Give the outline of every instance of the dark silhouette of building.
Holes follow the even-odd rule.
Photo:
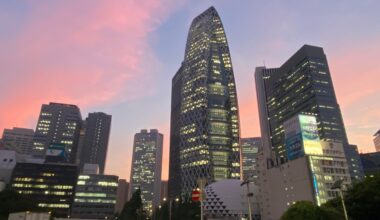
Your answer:
[[[16,127],[12,129],[4,129],[2,137],[2,140],[4,149],[10,150],[14,150],[19,153],[24,154],[30,154],[32,150],[32,141],[34,136],[34,132],[33,129],[23,128],[18,128]]]
[[[81,131],[81,137],[84,139],[79,141],[79,146],[80,152],[79,159],[80,167],[82,170],[85,163],[95,164],[99,164],[99,173],[104,175],[105,168],[108,145],[111,126],[111,116],[101,112],[94,113],[90,113],[84,122],[84,125]]]
[[[11,179],[11,188],[17,192],[27,197],[29,197],[36,202],[37,206],[54,212],[54,216],[67,217],[69,214],[69,210],[73,201],[74,195],[74,191],[78,176],[78,168],[76,165],[68,164],[46,163],[17,163],[13,171]]]
[[[197,185],[197,180],[204,177],[208,183],[224,179],[235,178],[240,179],[240,131],[237,96],[230,54],[226,36],[220,17],[214,7],[211,7],[193,20],[188,35],[184,60],[180,68],[173,78],[172,85],[170,152],[169,189],[169,197],[173,198],[180,195],[184,196],[189,194]]]
[[[367,177],[373,175],[379,175],[380,173],[380,152],[374,152],[370,153],[360,154],[360,156],[362,163],[364,172]]]

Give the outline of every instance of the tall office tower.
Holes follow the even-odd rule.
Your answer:
[[[74,190],[78,176],[78,168],[76,165],[68,164],[46,163],[29,163],[24,162],[20,163],[17,163],[13,171],[10,186],[16,192],[32,199],[35,201],[37,206],[53,212],[59,217],[66,217],[70,215],[69,211],[73,201],[74,194]]]
[[[374,144],[377,152],[379,152],[380,150],[380,130],[378,130],[374,135],[375,137],[373,141],[374,141]]]
[[[80,110],[77,106],[73,105],[57,103],[49,103],[48,105],[44,104],[42,106],[35,133],[33,140],[33,153],[34,155],[42,157],[47,149],[51,144],[65,144],[66,150],[68,154],[68,159],[71,163],[75,163],[80,129],[82,122]]]
[[[81,130],[81,136],[83,131],[84,133],[83,141],[80,145],[80,153],[79,160],[81,169],[83,169],[83,166],[85,163],[98,164],[99,168],[100,174],[104,174],[107,153],[111,124],[111,116],[101,112],[95,113],[90,113],[86,119],[84,123],[84,129]]]
[[[126,202],[128,201],[128,195],[129,183],[124,179],[119,179],[118,183],[117,194],[115,209],[115,213],[120,214],[122,211]]]
[[[4,129],[2,137],[2,141],[5,149],[10,150],[14,150],[19,153],[24,154],[30,154],[32,149],[32,142],[34,134],[34,133],[33,129],[21,128],[16,128],[16,127],[12,129]]]
[[[111,175],[95,174],[87,174],[83,173],[78,176],[78,180],[75,189],[75,193],[74,200],[73,204],[71,208],[71,216],[75,218],[84,219],[111,219],[114,215],[117,194],[118,182],[118,176]]]
[[[360,167],[356,159],[352,160],[350,157],[355,153],[349,146],[348,141],[341,114],[340,108],[337,101],[326,57],[322,48],[308,45],[304,45],[287,61],[279,68],[268,69],[265,67],[260,67],[256,68],[255,77],[259,108],[261,130],[263,139],[264,152],[271,158],[273,163],[283,163],[288,159],[286,155],[284,129],[283,125],[285,121],[300,113],[314,113],[317,119],[319,135],[322,141],[333,142],[342,142],[350,169],[351,176],[361,178],[362,174],[355,173],[352,167]]]
[[[130,196],[138,189],[140,189],[144,212],[151,216],[156,207],[160,206],[161,190],[161,179],[162,159],[163,137],[156,129],[151,129],[149,133],[147,130],[143,129],[140,133],[136,133],[134,137],[133,155],[132,160],[130,183],[130,188],[129,192]]]
[[[188,35],[184,60],[181,67],[173,78],[172,86],[171,121],[170,152],[169,191],[170,198],[180,195],[184,196],[189,194],[197,185],[197,179],[204,178],[209,183],[223,179],[240,178],[240,134],[237,95],[230,54],[224,29],[220,18],[214,7],[211,7],[195,18],[192,23]]]
[[[258,177],[257,163],[259,151],[262,149],[261,137],[254,137],[252,138],[241,138],[241,142],[242,170],[242,179],[247,180],[245,179],[255,182],[257,181]]]

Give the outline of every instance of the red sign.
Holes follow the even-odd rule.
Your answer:
[[[197,190],[193,190],[192,193],[192,201],[200,201],[200,192]]]

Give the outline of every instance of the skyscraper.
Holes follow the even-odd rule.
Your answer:
[[[78,141],[79,137],[79,133],[82,121],[80,111],[78,107],[74,105],[57,103],[49,103],[49,105],[43,104],[41,110],[33,140],[33,154],[40,157],[44,156],[47,148],[52,144],[65,144],[66,150],[68,154],[68,159],[71,163],[75,163]]]
[[[12,129],[4,129],[2,137],[3,144],[5,149],[18,151],[18,153],[25,154],[30,154],[32,150],[32,142],[34,134],[34,133],[33,129],[21,128],[16,128],[16,127]]]
[[[180,68],[173,78],[172,85],[170,152],[169,191],[169,197],[188,194],[197,186],[197,179],[204,178],[210,183],[219,180],[231,178],[240,178],[240,133],[237,97],[234,77],[229,49],[223,26],[220,18],[214,7],[211,7],[195,18],[192,23],[188,35],[184,60]]]
[[[256,182],[258,177],[257,163],[259,151],[260,151],[262,147],[261,144],[261,137],[255,137],[251,138],[241,138],[241,142],[242,170],[242,178],[250,180]]]
[[[95,113],[90,113],[86,119],[84,125],[84,137],[82,145],[80,148],[80,167],[82,170],[84,163],[98,164],[100,174],[104,174],[107,153],[111,124],[111,116],[101,112]]]
[[[162,159],[163,137],[156,129],[151,129],[149,133],[147,130],[143,129],[140,133],[136,133],[134,139],[133,153],[131,171],[130,184],[130,188],[129,192],[130,196],[139,188],[141,191],[141,197],[144,211],[151,216],[155,208],[160,204],[161,192],[161,179]]]
[[[259,167],[260,171],[259,186],[261,190],[261,219],[279,219],[283,212],[291,205],[298,201],[304,200],[311,201],[318,205],[322,204],[338,195],[337,191],[331,189],[331,185],[338,180],[343,180],[343,186],[351,185],[351,177],[359,176],[360,172],[356,169],[362,166],[355,156],[354,147],[348,144],[347,138],[339,106],[337,102],[326,57],[321,47],[305,45],[279,68],[269,69],[262,67],[256,68],[255,77],[263,145],[263,151],[259,155]]]
[[[374,141],[374,144],[377,152],[379,152],[380,150],[380,130],[379,130],[374,134],[374,138],[375,137],[373,141]]]
[[[314,113],[317,119],[318,131],[321,140],[329,142],[342,142],[350,169],[351,176],[361,178],[361,174],[355,174],[353,167],[359,167],[358,161],[349,159],[355,154],[349,144],[339,106],[336,97],[326,57],[322,48],[308,45],[304,45],[287,61],[281,67],[269,69],[265,67],[257,67],[255,75],[260,117],[260,123],[263,140],[264,150],[266,154],[271,156],[275,163],[283,163],[288,159],[286,155],[284,129],[284,122],[296,115],[302,113]]]

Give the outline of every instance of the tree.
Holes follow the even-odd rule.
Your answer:
[[[141,197],[141,191],[142,190],[138,189],[133,194],[131,199],[127,202],[125,204],[121,213],[120,214],[119,219],[122,220],[144,220],[146,219],[146,215],[144,214],[143,209]]]
[[[348,214],[349,218],[355,220],[360,220],[364,219],[369,220],[376,219],[380,219],[380,175],[376,175],[372,177],[368,177],[363,181],[355,184],[352,188],[348,189],[344,196],[344,199]],[[336,198],[329,201],[322,206],[329,208],[337,210],[342,213],[342,206],[340,198]]]
[[[340,213],[334,209],[329,208],[325,207],[320,207],[316,205],[309,201],[301,201],[297,202],[293,205],[282,215],[281,220],[344,220],[344,216]]]
[[[14,212],[33,211],[39,212],[43,211],[47,211],[46,210],[37,206],[35,202],[30,199],[26,198],[20,194],[12,190],[8,189],[5,190],[1,192],[0,193],[0,220],[7,219],[9,214]]]

